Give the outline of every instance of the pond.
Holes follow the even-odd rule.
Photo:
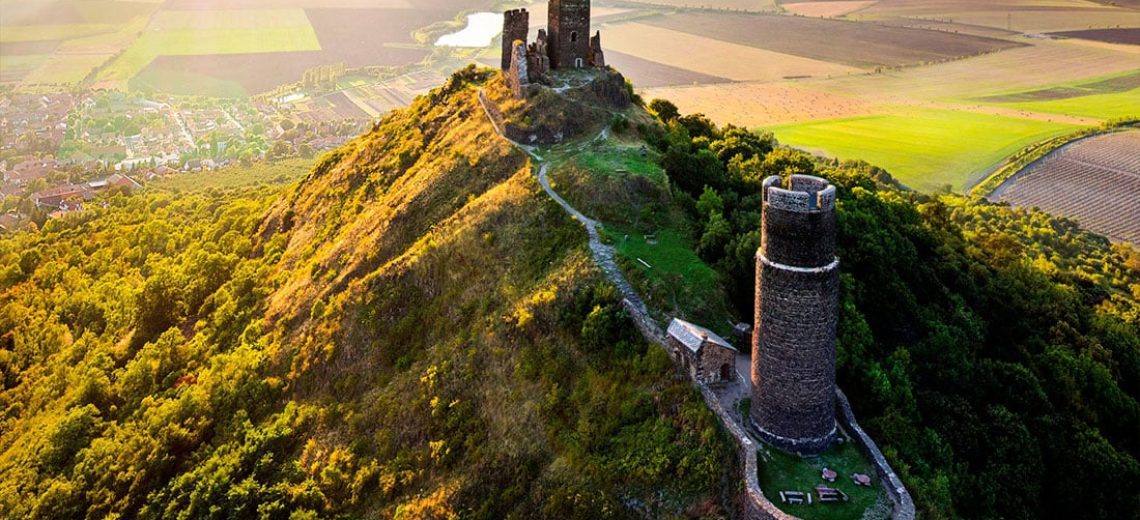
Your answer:
[[[503,18],[501,14],[486,12],[469,14],[467,26],[460,31],[444,35],[437,40],[435,44],[437,46],[478,48],[490,46],[493,38],[502,32]]]

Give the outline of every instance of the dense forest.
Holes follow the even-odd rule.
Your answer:
[[[152,189],[0,240],[0,517],[9,518],[670,518],[726,518],[740,478],[730,442],[696,392],[661,352],[642,341],[589,257],[584,231],[541,192],[526,156],[495,136],[476,101],[476,90],[497,75],[465,68],[442,87],[382,120],[368,133],[326,156],[304,177],[290,185]],[[860,417],[912,491],[923,518],[1134,518],[1140,506],[1140,253],[1080,230],[1073,222],[949,194],[926,195],[907,190],[873,165],[822,160],[781,146],[768,134],[715,125],[700,115],[681,116],[667,101],[648,106],[655,117],[622,118],[614,129],[653,148],[671,188],[647,219],[676,217],[703,262],[714,268],[737,316],[751,316],[754,253],[759,243],[760,181],[769,174],[816,173],[838,185],[842,283],[839,378]]]
[[[678,203],[687,209],[697,253],[721,274],[739,316],[752,316],[754,255],[760,241],[761,181],[769,175],[818,174],[837,184],[842,290],[838,377],[862,422],[882,447],[915,496],[923,518],[1137,518],[1140,501],[1140,251],[1081,230],[1075,223],[1034,210],[1017,209],[951,194],[923,195],[896,184],[886,172],[867,164],[819,159],[778,145],[771,135],[729,126],[721,129],[699,114],[683,116],[668,101],[656,100],[649,104],[664,126],[640,129],[659,150]]]

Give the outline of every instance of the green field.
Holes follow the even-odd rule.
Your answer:
[[[0,29],[0,43],[10,43],[40,41],[63,40],[83,37],[106,33],[112,33],[118,30],[117,26],[100,24],[67,24],[65,25],[41,25],[19,26],[5,26]]]
[[[805,520],[842,520],[866,517],[864,513],[881,502],[880,507],[884,507],[886,498],[877,482],[871,487],[855,486],[849,478],[852,473],[862,473],[875,476],[873,468],[852,442],[848,442],[817,457],[802,458],[775,450],[768,450],[758,455],[758,476],[761,489],[773,504],[787,512]],[[838,489],[850,496],[846,503],[820,503],[791,505],[781,503],[779,491],[794,491],[811,492],[820,483]],[[825,467],[835,470],[839,474],[835,483],[828,483],[822,480],[821,473]]]
[[[92,54],[90,55],[57,55],[49,56],[39,67],[32,71],[25,77],[25,81],[32,84],[70,84],[79,82],[89,74],[91,70],[108,60],[111,56],[107,54]]]
[[[1006,105],[1026,110],[1069,115],[1074,115],[1107,119],[1140,115],[1140,87],[1129,91],[1106,94],[1101,94],[1045,101],[1015,103]]]
[[[218,29],[261,29],[291,27],[310,27],[310,22],[303,9],[295,8],[275,9],[164,10],[159,11],[153,18],[149,27],[152,30],[161,32],[183,30]]]
[[[0,57],[0,72],[8,72],[27,71],[32,70],[44,64],[51,55],[45,54],[31,54],[27,55],[13,55]]]
[[[148,67],[129,80],[128,84],[131,90],[147,91],[152,90],[178,95],[197,96],[206,96],[224,98],[243,98],[248,97],[248,93],[242,85],[236,81],[223,79],[196,73],[152,67]]]
[[[320,50],[320,42],[311,26],[297,27],[272,27],[256,29],[210,29],[180,30],[144,33],[123,55],[100,73],[99,80],[127,81],[143,70],[154,58],[164,55],[208,55],[302,51]]]
[[[1028,144],[1071,131],[1077,127],[1073,125],[968,112],[921,108],[900,108],[887,114],[796,123],[767,128],[773,131],[781,143],[844,159],[862,159],[888,170],[894,177],[912,188],[927,191],[939,189],[947,185],[960,190],[968,182]]]

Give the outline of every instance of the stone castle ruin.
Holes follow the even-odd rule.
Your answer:
[[[504,23],[502,37],[502,54],[501,67],[516,98],[524,97],[526,87],[534,83],[551,83],[549,75],[552,70],[605,66],[604,54],[601,48],[600,32],[590,36],[590,0],[549,0],[547,29],[540,29],[535,41],[528,44],[529,14],[526,9],[515,9],[504,12]]]
[[[836,189],[825,180],[814,176],[792,175],[789,189],[782,188],[780,176],[769,177],[763,182],[762,243],[757,253],[755,322],[752,341],[751,376],[752,381],[750,418],[757,432],[767,442],[782,449],[807,455],[822,453],[837,440],[835,367],[839,280],[839,261],[836,255]]]

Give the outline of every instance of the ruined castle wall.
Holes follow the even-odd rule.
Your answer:
[[[552,69],[573,68],[579,63],[584,67],[589,65],[590,49],[590,0],[549,0],[548,25],[549,47]]]
[[[504,23],[502,35],[502,49],[501,70],[506,71],[510,68],[512,57],[513,43],[517,40],[527,41],[529,29],[529,14],[526,8],[504,11]]]
[[[511,62],[507,71],[505,72],[507,85],[516,99],[522,99],[526,97],[526,91],[529,84],[529,79],[527,57],[527,46],[524,41],[514,40],[511,52]]]
[[[916,516],[916,509],[912,498],[900,479],[891,467],[873,440],[859,425],[844,393],[836,387],[837,415],[844,430],[851,436],[862,451],[872,462],[881,485],[884,487],[892,504],[892,512],[891,519],[896,520],[914,520]]]
[[[835,406],[835,340],[838,316],[839,271],[835,251],[835,226],[834,189],[821,179],[799,176],[793,178],[791,191],[780,188],[777,179],[765,179],[762,215],[762,244],[757,254],[756,301],[752,364],[752,402],[750,415],[757,432],[767,441],[786,450],[809,454],[826,450],[836,437]]]

